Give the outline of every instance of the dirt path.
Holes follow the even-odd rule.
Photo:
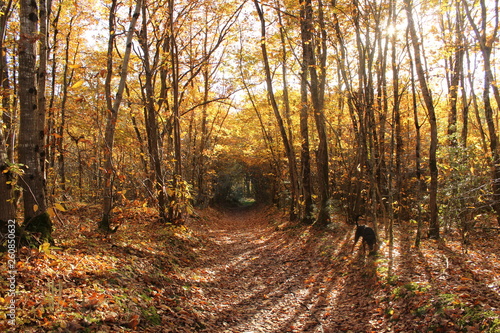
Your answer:
[[[201,257],[205,259],[193,270],[192,275],[198,277],[198,284],[193,288],[198,291],[192,302],[200,304],[205,316],[206,332],[303,332],[372,331],[383,332],[382,325],[371,321],[372,317],[380,317],[373,297],[374,289],[368,287],[373,281],[364,261],[347,269],[348,238],[326,238],[322,240],[312,236],[307,229],[296,229],[300,234],[294,233],[294,228],[279,232],[278,221],[270,221],[276,213],[259,208],[229,211],[207,219],[204,232],[210,242]],[[338,243],[332,244],[332,239]]]
[[[320,231],[310,227],[293,225],[279,220],[279,213],[269,207],[221,212],[213,211],[193,226],[206,241],[196,266],[190,272],[192,287],[189,299],[190,307],[198,310],[199,332],[265,333],[298,332],[460,332],[500,332],[500,264],[495,253],[500,253],[496,234],[486,235],[482,232],[465,255],[459,242],[450,239],[445,242],[426,240],[419,249],[412,247],[414,236],[412,231],[398,228],[391,256],[387,243],[382,243],[378,257],[366,257],[358,250],[351,254],[353,230],[341,222],[333,223],[333,229]]]
[[[500,332],[500,245],[497,228],[487,224],[471,232],[469,244],[465,250],[457,237],[446,233],[446,240],[439,241],[424,239],[420,248],[413,247],[414,227],[408,224],[397,225],[392,252],[385,241],[380,243],[379,256],[366,258],[358,250],[351,254],[353,228],[346,225],[340,217],[333,217],[332,229],[324,230],[285,222],[279,211],[268,207],[222,211],[206,209],[182,226],[163,225],[155,221],[156,212],[143,207],[124,210],[119,214],[125,225],[116,233],[105,237],[94,230],[100,209],[78,209],[62,214],[65,222],[58,224],[58,247],[50,251],[23,248],[19,252],[16,285],[16,332],[76,332],[207,333],[378,332]],[[0,311],[0,331],[7,331],[6,315]],[[0,305],[7,305],[8,299],[0,297]],[[5,257],[0,269],[7,271]]]
[[[155,221],[156,212],[143,208],[124,210],[120,217],[128,222],[117,233],[105,238],[94,230],[99,210],[76,210],[64,216],[66,223],[58,225],[59,248],[50,253],[34,249],[23,249],[19,253],[17,272],[16,316],[18,320],[15,332],[83,332],[200,333],[385,332],[500,332],[500,246],[497,229],[487,225],[472,232],[466,253],[457,237],[450,237],[443,241],[423,240],[420,248],[413,247],[414,227],[407,224],[396,226],[393,251],[382,241],[378,257],[365,258],[358,250],[351,254],[353,228],[346,225],[340,217],[333,217],[332,229],[320,230],[306,226],[287,223],[279,211],[268,207],[258,207],[249,209],[220,211],[212,209],[200,210],[200,217],[189,220],[186,226],[166,226]],[[6,331],[6,323],[0,310],[0,331]],[[6,259],[0,267],[6,271]],[[0,297],[0,306],[8,301]]]

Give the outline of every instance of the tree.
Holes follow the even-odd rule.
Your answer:
[[[107,114],[104,145],[104,164],[103,215],[98,228],[104,231],[111,231],[110,223],[113,206],[113,177],[114,173],[113,150],[116,124],[128,74],[128,68],[132,47],[132,41],[135,31],[135,26],[140,15],[142,0],[137,0],[135,8],[133,12],[128,31],[127,36],[119,81],[114,101],[111,95],[111,84],[113,73],[113,51],[115,43],[116,31],[115,21],[116,15],[117,1],[113,0],[110,10],[109,17],[109,34],[107,68],[106,85],[105,84],[107,107]]]
[[[324,99],[326,79],[326,36],[324,29],[322,2],[318,2],[319,24],[321,28],[319,47],[313,37],[314,28],[312,3],[311,0],[305,0],[301,5],[300,16],[303,53],[303,61],[309,70],[310,80],[310,95],[314,117],[319,139],[318,149],[316,159],[317,163],[318,183],[319,192],[318,215],[316,221],[318,226],[325,226],[329,220],[328,202],[329,198],[329,173],[328,140],[326,130],[326,123],[324,113]],[[315,46],[322,52],[318,55],[319,61],[317,61]],[[318,74],[318,67],[321,71],[321,75]]]
[[[269,98],[278,126],[288,162],[289,173],[292,196],[290,212],[290,217],[294,220],[295,210],[295,203],[296,197],[295,190],[297,186],[298,179],[297,174],[296,161],[293,148],[282,117],[279,108],[274,92],[270,66],[266,43],[267,43],[266,36],[266,31],[264,14],[262,8],[257,0],[254,1],[260,21],[261,29],[261,47],[265,73],[266,77],[266,85]]]
[[[52,225],[47,209],[42,161],[44,154],[44,146],[45,134],[43,124],[45,116],[45,109],[41,109],[38,104],[44,91],[37,91],[36,44],[39,40],[38,23],[38,10],[36,2],[23,0],[20,4],[19,66],[19,91],[20,113],[19,160],[24,168],[24,173],[21,177],[20,183],[23,189],[24,225],[26,230],[40,232],[44,240],[52,240]],[[44,68],[39,67],[38,72],[43,74]],[[42,46],[39,50],[44,51],[46,47]],[[44,37],[39,42],[45,42]],[[42,12],[46,8],[41,8]]]
[[[460,86],[461,79],[463,76],[463,70],[465,50],[463,31],[464,29],[463,16],[460,10],[460,2],[456,0],[455,5],[456,16],[453,21],[449,16],[442,13],[441,21],[443,34],[443,41],[445,45],[450,43],[445,42],[451,37],[451,45],[446,45],[450,50],[450,56],[446,59],[448,69],[446,73],[449,96],[449,102],[450,106],[448,120],[448,128],[447,132],[449,141],[452,146],[458,145],[458,110]],[[467,117],[464,117],[463,121],[464,130],[467,131]],[[449,36],[444,32],[448,30],[452,32],[454,36]],[[466,94],[463,90],[461,94]],[[464,147],[467,142],[463,142]]]
[[[483,95],[484,111],[489,134],[489,144],[491,156],[492,173],[493,201],[492,206],[497,215],[497,221],[500,225],[500,153],[498,145],[498,137],[493,108],[490,98],[490,91],[493,90],[493,94],[497,104],[500,105],[500,93],[494,78],[493,73],[491,58],[493,47],[499,28],[499,0],[494,1],[494,12],[492,31],[488,35],[487,22],[489,21],[487,16],[488,10],[485,0],[479,0],[481,17],[480,21],[481,27],[478,27],[472,15],[470,8],[466,1],[462,1],[466,12],[466,15],[473,29],[474,34],[479,45],[483,57],[484,75]]]
[[[436,239],[440,237],[440,227],[438,217],[438,206],[437,202],[438,182],[437,149],[438,141],[437,122],[433,99],[427,80],[421,57],[421,41],[418,37],[413,18],[412,10],[413,10],[411,0],[404,0],[408,21],[408,26],[413,47],[415,66],[418,79],[424,103],[428,113],[429,118],[430,130],[429,166],[431,181],[430,179],[429,196],[430,224],[429,236]]]
[[[157,115],[154,98],[153,71],[151,67],[149,51],[150,47],[148,40],[148,30],[147,25],[148,21],[147,8],[147,1],[144,0],[142,7],[142,26],[140,38],[140,43],[143,54],[143,65],[145,74],[143,92],[143,98],[145,102],[144,110],[146,122],[148,148],[151,164],[151,168],[154,172],[155,192],[158,198],[158,206],[159,220],[165,223],[168,219],[166,214],[167,208],[167,200],[165,190],[165,184],[160,151],[161,142],[157,119]]]

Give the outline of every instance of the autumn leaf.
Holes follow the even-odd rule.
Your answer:
[[[85,82],[85,80],[83,79],[78,81],[70,87],[72,88],[70,89],[76,89],[81,87]]]
[[[128,327],[134,330],[136,329],[139,324],[140,320],[140,316],[136,314],[135,314],[133,315],[132,315],[128,323],[127,324]]]
[[[59,203],[55,203],[54,206],[56,209],[62,212],[64,212],[67,210]]]

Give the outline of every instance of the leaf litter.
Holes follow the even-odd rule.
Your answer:
[[[498,234],[492,229],[487,232],[476,232],[465,254],[460,243],[451,239],[444,241],[425,240],[420,249],[412,247],[414,233],[402,227],[398,228],[391,259],[388,245],[383,241],[378,256],[365,257],[359,247],[352,254],[353,229],[337,218],[333,228],[322,230],[289,222],[275,208],[259,206],[250,208],[217,210],[210,208],[198,212],[198,216],[187,221],[185,226],[161,225],[155,222],[154,211],[143,207],[127,208],[117,212],[115,221],[122,224],[116,234],[103,235],[94,231],[99,215],[99,207],[86,206],[62,212],[55,237],[58,241],[57,248],[19,249],[16,282],[16,331],[31,332],[367,332],[500,332],[500,272]],[[3,281],[0,302],[3,309],[10,301],[7,292],[7,283]],[[0,330],[7,331],[13,327],[8,326],[5,311],[0,313]],[[0,270],[6,271],[6,256],[0,265]]]

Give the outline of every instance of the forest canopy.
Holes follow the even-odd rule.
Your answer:
[[[439,238],[442,227],[458,229],[465,236],[478,220],[494,217],[500,223],[500,161],[498,138],[500,94],[497,87],[499,9],[497,0],[389,1],[256,0],[238,1],[131,1],[1,0],[0,45],[3,52],[0,61],[1,122],[0,141],[0,231],[5,234],[8,221],[16,219],[25,231],[42,235],[39,241],[51,241],[52,218],[76,202],[102,205],[102,218],[96,226],[105,231],[113,231],[113,209],[119,205],[147,205],[156,209],[160,221],[179,224],[198,207],[250,199],[273,204],[287,211],[291,219],[325,226],[337,212],[352,221],[362,214],[376,221],[416,221],[418,240],[426,229],[431,237]]]

